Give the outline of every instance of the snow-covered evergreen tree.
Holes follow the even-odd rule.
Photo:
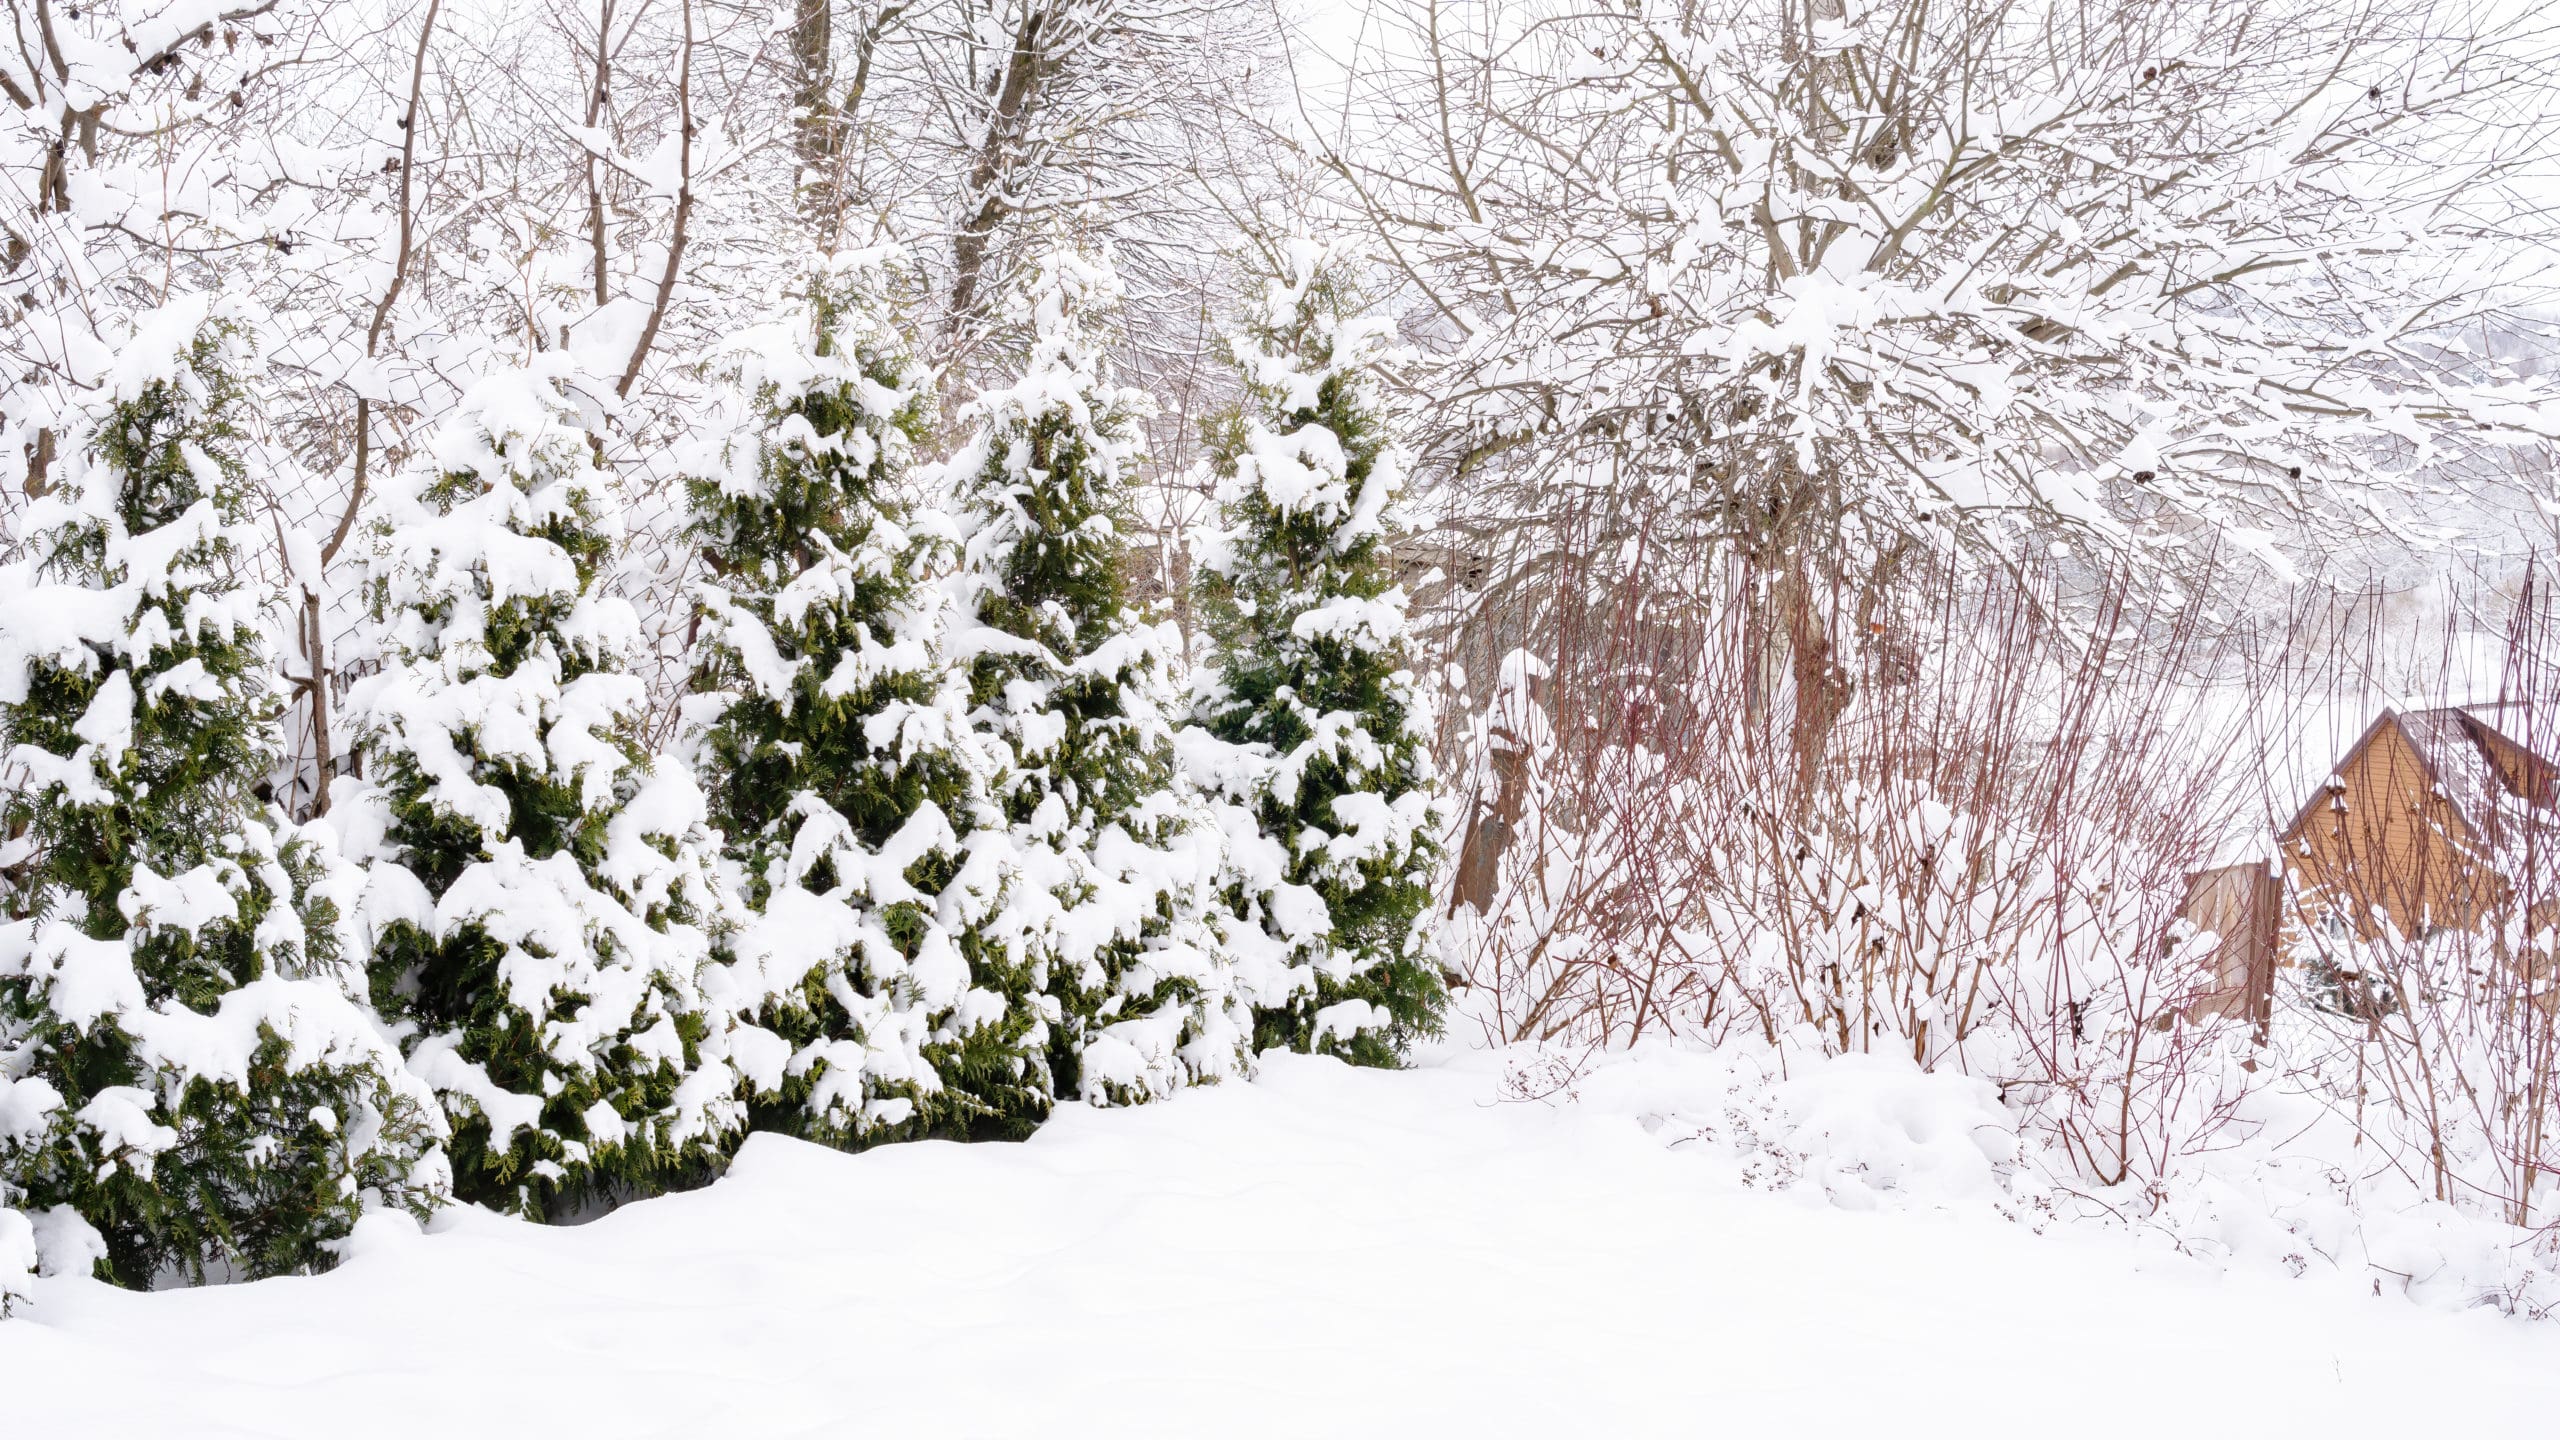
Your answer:
[[[1226,768],[1225,790],[1254,813],[1264,839],[1283,853],[1276,882],[1254,883],[1255,867],[1238,865],[1242,908],[1312,973],[1284,999],[1257,1007],[1256,1047],[1323,1051],[1370,1064],[1392,1064],[1413,1036],[1437,1031],[1443,991],[1423,937],[1434,857],[1436,786],[1427,749],[1428,714],[1409,662],[1406,602],[1387,551],[1402,468],[1372,367],[1391,336],[1385,321],[1362,316],[1339,262],[1303,236],[1282,248],[1280,270],[1230,344],[1248,392],[1243,408],[1213,428],[1225,528],[1203,567],[1203,607],[1222,661],[1197,710],[1215,737],[1251,749],[1264,763]]]
[[[1014,320],[1030,337],[1030,355],[1016,384],[983,392],[966,411],[975,433],[950,465],[967,531],[956,592],[972,623],[956,637],[955,656],[969,662],[977,723],[1002,740],[1010,760],[998,794],[1027,882],[1004,918],[1047,955],[1046,990],[1057,1011],[1050,1053],[1060,1095],[1106,1102],[1138,1100],[1239,1069],[1251,1026],[1214,921],[1218,835],[1173,759],[1174,646],[1168,627],[1147,624],[1128,603],[1119,529],[1149,401],[1142,392],[1110,383],[1093,328],[1116,302],[1120,287],[1107,261],[1063,252],[1046,258],[1024,292]]]
[[[990,748],[969,728],[967,676],[942,662],[944,593],[925,578],[951,551],[948,518],[908,506],[907,469],[932,412],[925,374],[897,333],[886,293],[902,262],[893,250],[835,256],[817,268],[803,312],[745,337],[741,414],[690,482],[693,534],[714,576],[701,587],[704,710],[712,715],[699,752],[714,819],[728,834],[760,918],[739,935],[728,975],[746,1013],[733,1045],[755,1088],[754,1125],[842,1145],[931,1134],[1022,1135],[1048,1110],[1045,1026],[1032,1002],[1031,958],[997,943],[982,922],[1004,897],[1003,852],[964,837],[1003,823],[990,803]]]
[[[631,607],[596,584],[615,544],[618,509],[571,407],[548,374],[506,370],[475,383],[437,434],[410,493],[393,497],[370,583],[383,663],[348,696],[371,787],[346,794],[352,850],[358,825],[379,835],[365,896],[375,1004],[399,1025],[411,1068],[439,1091],[452,1121],[457,1194],[538,1217],[593,1197],[660,1189],[714,1161],[742,1122],[735,1081],[701,991],[713,936],[732,909],[717,885],[702,794],[683,766],[652,762],[637,737],[646,695],[627,665],[638,625]]]
[[[148,314],[115,359],[88,413],[74,417],[60,480],[25,512],[28,559],[0,579],[0,724],[25,783],[6,798],[13,863],[31,870],[30,913],[0,928],[0,1200],[25,1211],[50,1271],[95,1272],[130,1287],[173,1275],[264,1275],[321,1269],[366,1207],[391,1202],[423,1213],[443,1190],[436,1109],[355,999],[361,974],[341,960],[338,895],[345,889],[326,830],[297,831],[265,813],[258,792],[277,762],[279,710],[249,500],[241,373],[254,360],[241,324],[197,298]],[[18,1228],[0,1223],[0,1251]]]

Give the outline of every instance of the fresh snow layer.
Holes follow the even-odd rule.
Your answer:
[[[2371,1298],[2342,1277],[2220,1272],[2107,1231],[2056,1227],[2042,1235],[1983,1214],[1840,1210],[1809,1190],[1756,1191],[1603,1106],[1504,1102],[1500,1060],[1476,1054],[1402,1074],[1282,1057],[1261,1075],[1127,1111],[1068,1107],[1026,1145],[905,1144],[851,1156],[760,1134],[712,1189],[634,1204],[582,1227],[544,1228],[476,1211],[451,1213],[424,1235],[395,1217],[369,1219],[344,1266],[324,1277],[139,1295],[72,1278],[39,1281],[30,1315],[0,1324],[0,1434],[31,1437],[768,1436],[2028,1436],[2544,1434],[2560,1411],[2560,1327]]]

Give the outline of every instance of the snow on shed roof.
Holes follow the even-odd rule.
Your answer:
[[[2437,789],[2467,824],[2478,826],[2495,813],[2509,789],[2475,727],[2480,723],[2456,706],[2400,712],[2400,727],[2417,748]]]

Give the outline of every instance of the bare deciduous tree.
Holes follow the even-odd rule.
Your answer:
[[[2495,24],[2433,1],[1961,0],[1929,6],[1668,0],[1599,8],[1540,0],[1390,0],[1371,13],[1385,41],[1350,79],[1348,144],[1323,144],[1323,160],[1409,284],[1429,358],[1418,374],[1452,543],[1490,571],[1495,609],[1558,557],[1547,515],[1602,516],[1604,552],[1653,524],[1652,542],[1716,556],[1752,615],[1754,690],[1794,716],[1801,765],[1816,764],[1850,699],[1855,649],[1896,603],[1900,577],[1941,556],[2001,569],[2055,545],[2165,579],[2209,537],[2286,566],[2286,555],[2376,531],[2410,544],[2432,533],[2415,496],[2465,456],[2520,446],[2544,456],[2560,427],[2559,393],[2482,340],[2531,325],[2524,307],[2544,292],[2521,255],[2544,222],[2513,186],[2552,158],[2551,33],[2537,20]]]

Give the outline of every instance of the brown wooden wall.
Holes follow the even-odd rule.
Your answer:
[[[2198,872],[2188,877],[2188,895],[2178,914],[2201,931],[2212,931],[2220,940],[2210,959],[2211,974],[2204,982],[2207,988],[2182,1012],[2190,1021],[2227,1017],[2245,1019],[2256,1028],[2262,1041],[2271,1013],[2274,976],[2279,956],[2279,928],[2282,906],[2282,885],[2267,864],[2248,862]]]
[[[2341,764],[2335,782],[2280,839],[2284,860],[2293,873],[2309,925],[2341,912],[2362,938],[2375,938],[2380,928],[2368,919],[2370,907],[2379,907],[2403,935],[2417,938],[2432,927],[2471,928],[2496,901],[2499,880],[2470,860],[2471,835],[2456,807],[2436,792],[2435,780],[2417,748],[2393,716],[2381,721]]]

